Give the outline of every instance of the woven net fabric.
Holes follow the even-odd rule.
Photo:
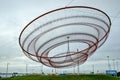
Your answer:
[[[57,68],[69,67],[79,65],[84,63],[97,49],[98,48],[102,46],[106,40],[110,31],[111,22],[109,17],[107,14],[100,10],[95,8],[83,6],[68,6],[70,7],[57,8],[59,9],[52,10],[39,16],[26,25],[24,29],[21,32],[19,38],[19,43],[22,49],[26,56],[33,60],[41,63],[47,66]]]

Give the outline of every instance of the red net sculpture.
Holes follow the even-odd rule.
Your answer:
[[[47,66],[57,68],[69,67],[79,65],[84,63],[88,58],[90,56],[96,51],[96,49],[103,45],[107,38],[110,30],[111,22],[109,17],[107,14],[100,10],[95,8],[83,6],[68,6],[70,7],[65,7],[53,10],[43,14],[39,16],[27,24],[21,32],[19,38],[19,44],[26,56],[33,60],[41,63]]]

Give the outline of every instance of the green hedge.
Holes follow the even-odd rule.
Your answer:
[[[19,76],[11,78],[8,78],[4,79],[6,78],[1,78],[0,80],[120,80],[120,78],[118,77],[111,76],[107,75],[71,75],[57,76],[53,75],[55,76],[46,75],[48,76],[44,75],[27,75],[25,76]]]

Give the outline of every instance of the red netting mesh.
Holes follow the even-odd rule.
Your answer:
[[[110,29],[111,23],[109,18],[106,13],[105,13],[102,11],[95,8],[83,6],[69,6],[71,7],[66,7],[53,10],[39,16],[33,20],[28,24],[25,27],[22,31],[19,37],[19,43],[22,49],[26,56],[33,60],[41,63],[47,66],[52,67],[59,68],[71,66],[75,66],[75,65],[79,64],[79,65],[85,62],[89,56],[91,56],[96,50],[98,48],[105,42],[108,36]]]

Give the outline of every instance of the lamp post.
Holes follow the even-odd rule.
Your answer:
[[[69,39],[70,37],[69,36],[67,37],[68,41],[68,52],[67,50],[68,54],[70,52],[69,43]]]
[[[118,68],[118,60],[116,63],[117,71],[119,71]]]
[[[9,63],[7,63],[6,74],[6,78],[8,74],[9,64]]]
[[[115,59],[113,59],[113,68],[115,71]]]
[[[57,74],[56,69],[55,67],[55,74]]]
[[[26,76],[28,73],[28,64],[26,64]]]
[[[107,56],[108,60],[108,70],[110,70],[110,65],[109,60],[109,56]]]
[[[41,65],[41,74],[44,74],[43,69],[43,65]]]
[[[75,76],[75,66],[73,66],[73,73]]]
[[[79,67],[79,59],[78,62],[78,76],[79,74],[79,70],[80,72]],[[78,52],[79,52],[78,48],[77,51]]]
[[[94,73],[94,64],[92,65],[93,69],[93,75]]]

